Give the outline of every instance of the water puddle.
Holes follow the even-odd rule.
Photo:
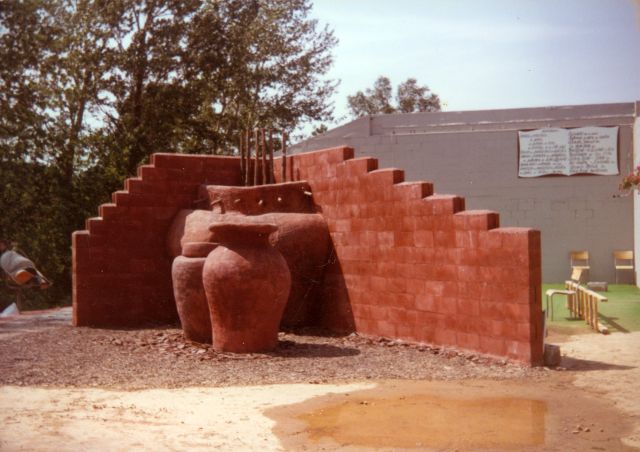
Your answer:
[[[389,398],[364,398],[354,394],[340,403],[323,407],[296,416],[306,424],[306,433],[313,442],[328,438],[340,444],[377,448],[384,447],[407,448],[512,448],[541,445],[545,443],[545,418],[547,410],[546,402],[532,399],[504,397],[466,398],[452,398],[424,394],[400,395]]]
[[[620,438],[629,435],[634,426],[628,415],[616,408],[608,401],[581,388],[575,388],[571,382],[557,378],[540,381],[524,380],[503,381],[467,380],[449,382],[396,380],[370,381],[361,389],[332,387],[325,393],[295,404],[278,406],[265,410],[264,414],[275,421],[273,432],[279,439],[284,450],[369,451],[448,450],[515,450],[519,451],[612,450],[630,450],[623,445]]]

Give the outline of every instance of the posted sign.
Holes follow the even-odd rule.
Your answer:
[[[562,129],[558,128],[542,129],[524,132],[519,132],[519,144],[520,148],[518,177],[536,177],[553,174],[560,175],[586,174],[609,175],[619,175],[617,153],[617,145],[618,127],[584,127],[573,129]]]

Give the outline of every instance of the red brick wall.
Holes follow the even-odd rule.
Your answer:
[[[540,305],[540,232],[522,228],[499,228],[499,215],[489,211],[465,211],[463,197],[434,194],[432,185],[426,182],[404,182],[404,172],[397,169],[377,170],[377,160],[369,158],[353,159],[353,149],[342,147],[288,157],[287,180],[307,180],[312,188],[315,205],[328,222],[335,253],[325,276],[321,308],[323,325],[338,330],[355,330],[363,333],[463,348],[538,365],[542,360],[542,313]],[[239,184],[239,164],[236,158],[155,154],[150,166],[140,167],[140,177],[128,180],[125,191],[114,193],[114,203],[101,206],[99,219],[88,219],[87,231],[76,232],[73,237],[74,319],[75,325],[138,325],[150,322],[164,322],[177,319],[171,290],[170,261],[166,251],[166,234],[174,214],[181,208],[190,208],[196,196],[198,183],[228,185]],[[279,158],[275,164],[277,181],[283,180]]]
[[[85,231],[76,231],[73,235],[73,324],[80,326],[137,326],[150,323],[166,323],[178,320],[171,284],[171,260],[167,252],[167,232],[174,216],[181,208],[192,208],[200,184],[236,185],[240,182],[238,158],[211,156],[195,156],[175,154],[154,154],[150,165],[140,166],[137,177],[125,181],[125,190],[115,192],[112,197],[113,203],[100,205],[98,218],[87,219]]]
[[[398,169],[377,169],[377,160],[369,158],[353,159],[352,148],[341,148],[294,155],[287,160],[287,180],[308,180],[317,208],[327,220],[337,258],[329,268],[324,281],[323,321],[326,326],[336,329],[354,329],[362,333],[458,347],[535,364],[542,362],[542,314],[540,302],[540,231],[522,228],[499,228],[499,215],[492,211],[464,211],[464,199],[457,196],[434,194],[432,185],[426,182],[404,182],[404,172]],[[276,167],[278,180],[282,179],[280,163]]]

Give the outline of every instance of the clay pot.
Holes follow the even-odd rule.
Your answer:
[[[272,351],[277,346],[279,325],[291,286],[291,277],[285,259],[269,242],[269,235],[278,229],[276,224],[247,222],[238,217],[228,222],[213,224],[209,228],[219,246],[208,255],[203,270],[204,289],[209,306],[213,331],[213,346],[215,350],[241,353]]]
[[[216,243],[198,242],[196,243],[188,243],[183,246],[183,255],[175,258],[172,265],[172,275],[174,295],[178,313],[185,337],[190,340],[202,343],[212,343],[212,332],[209,309],[202,281],[202,275],[206,257],[217,245]]]
[[[278,226],[278,231],[271,236],[271,241],[284,257],[291,272],[292,284],[291,290],[281,323],[282,328],[297,327],[316,324],[319,313],[318,296],[329,256],[330,244],[330,237],[326,222],[320,214],[294,213],[276,213],[263,215]]]

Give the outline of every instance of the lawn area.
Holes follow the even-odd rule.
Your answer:
[[[597,292],[608,298],[608,302],[600,303],[598,307],[600,322],[609,329],[610,333],[640,331],[640,289],[632,285],[621,285],[609,284],[609,292]],[[566,297],[557,295],[554,299],[554,320],[548,319],[549,326],[584,328],[585,324],[583,320],[571,318],[565,304]],[[545,292],[549,289],[564,289],[564,284],[542,284],[542,305],[544,310],[546,305],[545,298]]]

